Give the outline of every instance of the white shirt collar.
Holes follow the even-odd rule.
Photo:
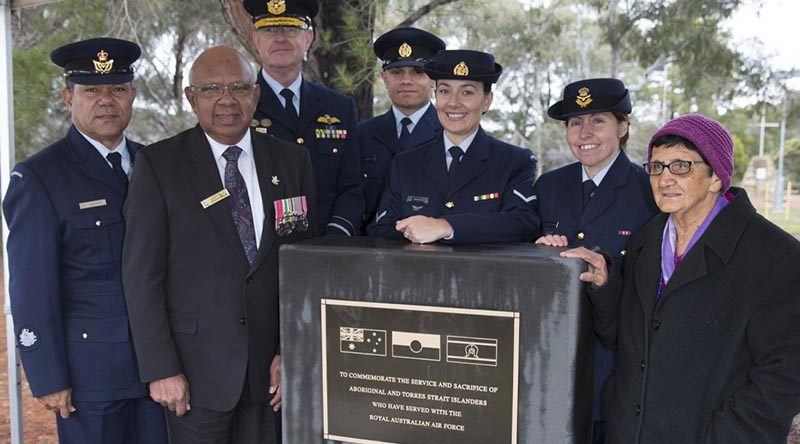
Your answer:
[[[79,130],[78,131],[100,154],[109,165],[111,165],[106,156],[114,151],[121,155],[123,168],[125,170],[124,166],[130,165],[130,161],[131,159],[130,154],[127,148],[127,141],[125,135],[123,134],[120,142],[113,150],[108,148],[98,141],[94,140],[84,133]]]
[[[282,103],[284,99],[280,94],[280,93],[284,88],[288,88],[293,92],[294,96],[294,100],[299,101],[302,82],[302,74],[298,75],[298,77],[287,87],[285,87],[272,77],[262,68],[261,70],[261,74],[268,86],[270,87]]]
[[[242,149],[243,153],[245,153],[252,158],[252,144],[250,132],[248,130],[240,141],[232,145],[222,144],[216,141],[204,132],[214,155],[215,160],[221,158],[226,149],[235,145]]]
[[[600,187],[600,184],[618,157],[621,151],[620,149],[612,160],[602,169],[596,173],[592,179],[596,186]],[[590,180],[584,168],[582,168],[582,181]]]
[[[466,153],[477,134],[479,127],[471,134],[464,139],[461,143],[457,145],[449,139],[444,131],[442,133],[444,137],[444,145],[445,151],[449,154],[449,149],[453,146],[459,146],[466,155]]]
[[[392,104],[392,110],[395,120],[397,130],[398,134],[402,131],[402,127],[401,120],[406,117],[407,117],[411,120],[411,124],[409,126],[409,132],[413,132],[413,129],[431,105],[430,100],[428,103],[410,115],[407,116],[398,109]]]

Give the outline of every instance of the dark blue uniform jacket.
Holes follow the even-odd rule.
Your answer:
[[[147,396],[146,386],[140,382],[130,335],[121,279],[121,252],[125,227],[122,218],[124,188],[106,161],[73,126],[64,138],[14,167],[2,207],[10,230],[8,246],[12,311],[20,353],[33,395],[37,397],[68,388],[72,388],[72,398],[79,401],[106,401]],[[129,141],[128,148],[132,159],[140,145]]]
[[[374,221],[375,213],[385,186],[390,164],[395,155],[401,151],[398,145],[397,124],[393,111],[391,109],[386,113],[364,121],[359,124],[358,144],[361,150],[361,170],[363,178],[363,192],[366,206],[364,227]],[[411,133],[408,145],[403,151],[408,151],[434,141],[441,133],[442,129],[438,119],[435,107],[431,104],[419,120]]]
[[[319,226],[327,232],[330,224],[343,228],[351,235],[359,234],[364,211],[364,202],[361,187],[360,161],[361,156],[357,142],[357,115],[354,100],[328,88],[302,80],[299,122],[297,128],[292,128],[284,108],[279,99],[259,73],[257,81],[262,93],[254,116],[255,131],[264,132],[284,140],[305,146],[310,153],[318,199]]]
[[[369,226],[369,236],[402,238],[402,234],[395,230],[395,221],[416,215],[446,219],[454,229],[453,243],[521,242],[530,241],[538,229],[532,184],[535,176],[536,158],[531,151],[502,142],[487,135],[480,129],[462,159],[460,165],[449,187],[443,136],[420,148],[397,155],[390,169],[387,187],[384,192],[375,222]]]
[[[571,246],[597,247],[612,256],[615,268],[619,271],[625,252],[625,247],[630,236],[658,212],[653,197],[648,177],[642,168],[631,163],[625,152],[621,152],[596,190],[586,209],[583,208],[582,165],[577,162],[544,174],[538,179],[534,187],[539,203],[538,209],[542,224],[542,234],[556,234],[566,236]],[[603,417],[600,411],[600,393],[613,368],[613,352],[597,341],[595,356],[595,381],[594,418],[599,421]]]

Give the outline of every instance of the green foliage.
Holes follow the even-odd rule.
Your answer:
[[[733,184],[739,183],[742,179],[749,164],[750,158],[746,151],[744,143],[739,136],[733,134],[732,138],[734,145],[733,159],[734,161],[734,173],[732,179]]]
[[[800,139],[791,139],[786,141],[784,156],[784,175],[787,180],[791,180],[794,189],[800,188]]]

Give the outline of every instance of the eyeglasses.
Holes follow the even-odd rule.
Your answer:
[[[691,171],[692,165],[697,164],[704,164],[705,162],[701,160],[697,161],[676,160],[667,164],[657,161],[645,163],[643,165],[646,174],[653,176],[657,176],[662,174],[666,167],[673,175],[681,175],[686,174]]]
[[[220,98],[224,95],[224,91],[227,90],[230,95],[234,97],[245,97],[251,94],[255,86],[254,84],[242,82],[234,82],[227,85],[225,85],[214,83],[205,84],[197,86],[192,85],[191,88],[200,96],[207,99],[215,99]]]
[[[258,31],[264,34],[269,37],[274,37],[282,32],[285,36],[290,37],[295,37],[299,35],[301,31],[308,29],[307,27],[273,26],[268,26],[257,29]]]

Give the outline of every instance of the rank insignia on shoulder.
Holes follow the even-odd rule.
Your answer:
[[[278,236],[286,236],[296,231],[301,232],[306,231],[309,225],[307,216],[308,212],[307,201],[306,196],[297,196],[273,201],[275,212],[275,231]]]
[[[21,347],[28,348],[32,347],[38,341],[38,337],[35,332],[35,331],[27,328],[23,328],[20,332],[19,337],[19,343]]]
[[[477,202],[477,201],[481,201],[495,199],[499,199],[501,195],[497,192],[494,193],[492,193],[486,194],[473,196],[473,200]]]
[[[23,174],[17,171],[13,171],[10,175],[12,177],[20,177],[18,178],[23,179]]]
[[[632,232],[629,230],[619,230],[618,233],[618,235],[623,236],[631,236]]]
[[[537,199],[537,196],[534,194],[530,196],[526,196],[514,188],[513,192],[515,195],[527,203],[529,203],[532,201]]]
[[[327,125],[332,125],[336,124],[341,123],[340,119],[329,114],[324,114],[326,115],[319,116],[317,119],[317,123],[321,123]]]

